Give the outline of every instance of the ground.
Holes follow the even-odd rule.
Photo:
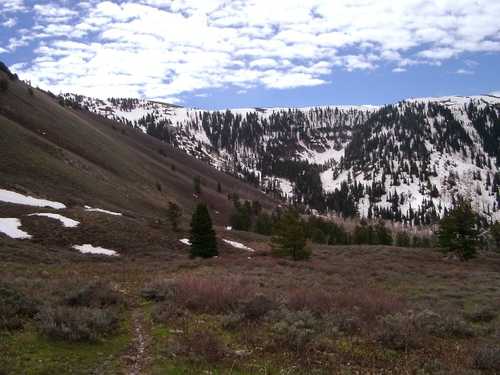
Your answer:
[[[371,246],[313,246],[312,260],[299,262],[269,256],[267,237],[217,228],[220,247],[220,257],[206,260],[188,258],[189,247],[179,242],[187,232],[172,233],[166,225],[95,213],[84,213],[74,208],[60,212],[83,222],[79,229],[64,228],[46,218],[32,217],[23,221],[23,228],[35,237],[31,240],[12,240],[0,235],[0,282],[12,286],[30,298],[49,303],[71,282],[83,284],[98,281],[107,284],[124,299],[118,329],[94,342],[71,342],[48,337],[38,328],[37,317],[25,319],[22,328],[2,331],[0,335],[0,374],[196,374],[200,373],[225,374],[338,373],[345,374],[481,374],[475,351],[494,344],[499,335],[500,256],[484,254],[467,263],[445,258],[437,250]],[[114,257],[84,255],[70,249],[68,245],[91,234],[98,243],[118,250],[122,255]],[[438,316],[434,331],[424,334],[417,317],[428,311],[431,316]],[[238,241],[257,251],[251,252],[229,246],[222,238]],[[19,217],[23,208],[3,207],[3,213],[9,212]],[[108,230],[97,230],[97,223],[105,225]],[[249,307],[257,295],[262,298]],[[489,373],[497,371],[493,364]]]

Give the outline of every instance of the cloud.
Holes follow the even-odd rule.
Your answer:
[[[3,26],[7,28],[11,28],[13,27],[17,24],[17,20],[14,18],[8,18],[7,20],[2,23],[2,27]]]
[[[459,69],[454,73],[461,75],[474,75],[475,72],[471,70],[465,69]]]
[[[500,52],[500,2],[489,0],[389,0],[241,0],[236,1],[216,0],[143,0],[139,1],[89,0],[82,2],[67,0],[57,2],[34,4],[31,13],[34,24],[28,33],[11,37],[5,44],[9,50],[29,45],[36,57],[20,70],[22,76],[55,91],[76,91],[95,96],[144,96],[154,98],[180,97],[186,93],[222,87],[233,87],[240,91],[255,87],[282,89],[322,85],[334,80],[336,71],[376,70],[381,66],[389,66],[393,72],[402,72],[422,64],[439,66],[445,61],[467,53]],[[0,9],[27,9],[22,0],[0,0]],[[466,61],[462,73],[475,70],[474,60]]]
[[[0,0],[0,13],[4,13],[21,12],[26,10],[26,7],[23,0]]]

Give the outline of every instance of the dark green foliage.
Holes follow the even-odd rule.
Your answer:
[[[384,223],[383,221],[379,221],[375,226],[375,232],[376,240],[377,244],[390,246],[393,242],[392,236],[390,230],[386,228]]]
[[[445,215],[440,223],[438,234],[439,245],[445,253],[454,253],[462,260],[468,260],[475,257],[477,249],[478,239],[478,235],[476,227],[476,215],[472,209],[470,202],[460,199],[455,208]]]
[[[181,209],[177,204],[173,202],[169,202],[167,211],[167,215],[168,219],[170,222],[173,231],[178,231],[179,221],[182,215],[182,213]]]
[[[252,210],[249,202],[247,200],[243,205],[238,201],[234,201],[234,208],[232,213],[230,217],[230,224],[234,230],[249,231],[252,226]]]
[[[9,84],[8,80],[7,80],[3,78],[1,79],[0,80],[0,92],[4,92],[8,90]]]
[[[29,87],[28,88],[28,92],[30,96],[34,96],[34,92],[33,88]]]
[[[500,222],[496,221],[492,226],[491,224],[490,232],[493,239],[493,241],[497,251],[500,251]]]
[[[194,192],[197,194],[201,194],[202,190],[201,189],[201,177],[199,176],[197,176],[193,178],[193,184]]]
[[[308,259],[311,254],[310,250],[306,247],[306,237],[303,225],[300,220],[297,212],[291,209],[289,209],[282,215],[273,228],[273,235],[271,243],[273,254],[277,256],[290,256],[295,260],[299,260]]]
[[[209,258],[218,255],[217,245],[215,232],[212,226],[212,222],[206,205],[200,202],[197,206],[192,216],[191,227],[191,234],[190,238],[191,244],[191,257],[196,257]]]
[[[273,221],[270,215],[264,212],[261,212],[257,217],[255,221],[255,229],[254,227],[255,232],[264,235],[272,235]]]
[[[400,247],[410,247],[411,242],[410,237],[408,233],[404,231],[401,231],[396,234],[396,245]]]
[[[4,329],[18,329],[22,327],[26,319],[34,316],[37,311],[37,307],[35,302],[25,297],[22,293],[10,286],[5,284],[0,284],[0,331]]]
[[[353,237],[353,243],[356,244],[374,244],[375,240],[375,237],[373,228],[370,224],[369,226],[366,221],[362,220],[359,225],[356,226],[354,230]]]
[[[306,233],[307,238],[316,243],[334,245],[345,244],[349,244],[349,237],[343,226],[331,221],[324,220],[323,218],[314,216],[309,216],[307,223],[304,223],[305,227]]]

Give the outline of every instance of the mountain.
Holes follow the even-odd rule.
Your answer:
[[[138,99],[116,99],[101,100],[72,94],[65,94],[60,97],[61,104],[81,108],[141,130],[219,169],[235,175],[268,192],[276,193],[321,212],[336,213],[345,216],[379,217],[409,224],[430,224],[443,215],[460,196],[472,200],[474,208],[487,220],[500,220],[500,98],[489,95],[482,96],[423,98],[411,99],[384,106],[335,106],[300,108],[256,108],[209,111]]]
[[[92,206],[123,213],[135,218],[165,218],[169,201],[177,203],[188,218],[197,202],[201,200],[208,202],[217,224],[226,225],[233,206],[227,195],[236,194],[244,199],[260,201],[263,207],[273,208],[277,203],[258,189],[217,170],[177,149],[140,131],[123,127],[115,122],[89,112],[75,110],[61,106],[55,96],[33,88],[1,69],[0,78],[2,85],[0,92],[0,188],[41,198],[59,201],[70,207]],[[198,176],[201,180],[202,196],[194,196],[193,182]],[[217,190],[220,183],[223,193]]]

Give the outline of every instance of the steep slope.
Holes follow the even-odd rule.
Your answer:
[[[193,194],[193,178],[200,175],[202,183],[202,200],[207,201],[216,215],[217,223],[225,224],[231,208],[231,203],[227,198],[227,193],[237,193],[242,198],[259,200],[264,206],[271,207],[276,203],[257,189],[212,168],[165,143],[134,129],[126,129],[114,122],[88,112],[76,111],[62,107],[54,97],[41,91],[32,89],[21,81],[7,77],[6,72],[0,72],[0,79],[8,81],[8,88],[0,93],[0,188],[12,190],[62,202],[69,206],[89,206],[100,207],[136,216],[153,217],[163,217],[169,200],[178,203],[188,216],[198,199]],[[217,183],[222,185],[223,193],[217,193]]]
[[[60,100],[66,104],[85,109],[143,131],[211,164],[217,168],[234,174],[269,192],[276,192],[321,211],[335,212],[347,216],[357,214],[368,217],[379,217],[414,224],[429,224],[445,213],[459,196],[471,199],[477,212],[489,220],[500,218],[500,98],[492,96],[429,98],[412,99],[384,107],[366,106],[340,106],[294,109],[278,108],[264,109],[260,108],[219,111],[205,111],[134,99],[110,99],[104,101],[66,93]]]

